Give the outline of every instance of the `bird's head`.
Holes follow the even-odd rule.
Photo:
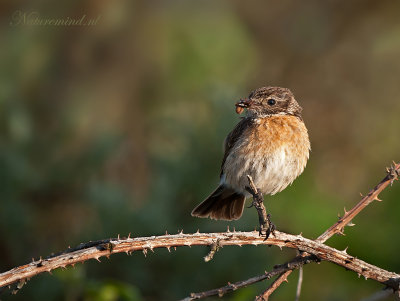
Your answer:
[[[247,99],[242,99],[235,104],[237,114],[242,113],[245,108],[248,110],[248,116],[257,118],[260,117],[266,117],[274,115],[292,115],[300,117],[302,109],[295,99],[293,94],[288,88],[274,87],[263,87],[252,91]]]

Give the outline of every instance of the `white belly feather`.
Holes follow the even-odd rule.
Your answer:
[[[290,152],[287,147],[283,146],[269,156],[261,155],[254,153],[250,153],[245,156],[238,154],[234,149],[226,159],[225,166],[230,166],[229,171],[224,169],[223,175],[221,178],[221,182],[236,189],[241,192],[247,194],[244,187],[248,186],[248,182],[247,175],[250,175],[253,179],[256,186],[263,193],[272,195],[283,190],[290,184],[303,172],[306,162],[300,162],[300,160],[292,159],[295,157]]]
[[[253,135],[243,135],[232,148],[226,158],[222,171],[221,183],[229,186],[242,193],[248,195],[245,189],[248,184],[247,174],[251,176],[257,188],[263,193],[272,195],[283,190],[297,178],[303,171],[306,165],[309,155],[310,145],[306,128],[302,122],[295,119],[296,123],[296,127],[291,127],[283,124],[280,131],[273,131],[269,125],[263,126]],[[267,138],[275,136],[275,140]],[[263,132],[265,128],[270,132]]]

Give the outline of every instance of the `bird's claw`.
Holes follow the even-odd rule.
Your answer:
[[[269,238],[270,234],[274,235],[276,227],[271,221],[270,218],[270,214],[267,215],[267,220],[265,224],[260,224],[259,236],[264,237],[264,240],[266,240]]]

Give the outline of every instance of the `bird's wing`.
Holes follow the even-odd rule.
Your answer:
[[[224,145],[224,154],[223,159],[221,164],[221,168],[220,177],[222,176],[224,164],[232,149],[243,133],[244,131],[252,125],[253,121],[251,118],[247,117],[242,119],[228,135],[225,140]]]

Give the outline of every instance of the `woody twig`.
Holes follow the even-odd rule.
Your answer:
[[[160,236],[143,237],[135,238],[120,238],[104,240],[82,244],[75,248],[67,250],[59,254],[43,259],[35,260],[28,264],[21,266],[0,274],[0,287],[6,286],[18,282],[24,282],[30,278],[44,272],[49,272],[57,268],[65,268],[90,259],[95,259],[99,261],[101,257],[123,252],[130,254],[135,251],[141,251],[145,253],[149,251],[153,251],[158,248],[165,248],[169,249],[177,247],[203,245],[213,245],[217,241],[220,246],[245,245],[271,245],[296,249],[306,252],[314,257],[308,257],[308,261],[314,260],[322,260],[329,261],[353,271],[363,276],[385,284],[394,289],[398,288],[400,281],[400,275],[380,268],[363,261],[347,253],[330,247],[318,242],[305,238],[300,235],[293,235],[282,232],[276,231],[273,237],[266,240],[255,231],[249,232],[238,232],[211,233],[200,233],[188,234],[180,233],[173,235],[168,234]],[[276,268],[280,271],[298,266],[297,262],[293,262],[291,265]],[[301,261],[305,260],[301,257]]]
[[[219,295],[227,293],[242,287],[250,285],[254,283],[269,279],[275,276],[277,271],[281,271],[278,278],[260,295],[256,297],[256,300],[268,300],[269,296],[284,282],[287,281],[287,277],[291,274],[294,269],[298,269],[299,267],[314,261],[307,252],[303,252],[290,261],[278,266],[271,272],[266,272],[262,275],[256,276],[246,280],[237,282],[233,286],[229,284],[227,286],[193,295],[196,298],[188,299],[189,300],[199,299],[213,295]],[[387,175],[375,188],[371,190],[367,196],[363,197],[361,201],[353,208],[349,211],[332,226],[319,237],[317,238],[316,242],[322,243],[335,234],[344,234],[343,230],[346,225],[350,224],[354,217],[364,209],[368,205],[375,200],[380,201],[379,195],[389,184],[392,185],[395,180],[398,180],[400,172],[400,164],[393,163],[393,166],[387,170]],[[393,289],[393,291],[397,291],[400,289],[396,283],[394,286],[384,283],[389,287]],[[322,260],[321,256],[315,259]],[[389,282],[393,281],[395,279],[390,279]]]
[[[323,243],[335,234],[339,234],[343,235],[344,229],[345,226],[351,224],[352,220],[367,206],[375,200],[380,202],[379,195],[389,184],[392,185],[395,180],[398,180],[400,171],[400,164],[393,163],[393,164],[390,168],[386,168],[387,174],[383,180],[364,197],[362,198],[360,202],[349,211],[344,214],[340,219],[316,239],[316,241]],[[292,270],[284,271],[258,298],[263,297],[259,300],[268,300],[268,298],[282,283],[287,281],[287,277],[291,274]],[[298,255],[297,257],[292,260],[298,260]]]
[[[292,270],[308,263],[322,260],[329,261],[353,271],[366,278],[370,278],[398,291],[400,282],[400,275],[380,268],[365,262],[352,256],[345,251],[340,251],[323,244],[331,236],[336,233],[342,233],[345,226],[363,209],[374,200],[379,200],[379,194],[390,184],[399,177],[400,164],[395,164],[388,172],[387,176],[366,196],[351,210],[344,215],[341,219],[315,240],[311,240],[298,235],[291,235],[283,232],[275,231],[274,236],[266,240],[256,232],[244,232],[200,233],[188,234],[180,233],[173,235],[166,234],[161,236],[130,238],[132,237],[109,239],[81,244],[75,248],[70,248],[63,252],[43,259],[34,260],[30,263],[12,269],[0,274],[0,288],[9,286],[16,283],[19,290],[30,278],[42,273],[51,271],[58,268],[65,268],[90,259],[95,259],[99,261],[101,257],[123,252],[129,255],[136,251],[141,251],[145,254],[157,248],[175,249],[176,247],[202,245],[215,246],[212,256],[220,246],[263,245],[272,245],[297,249],[302,252],[302,256],[298,256],[286,264],[278,266],[272,271],[265,274],[218,289],[212,291],[213,296],[223,294],[244,286],[273,277],[279,274],[279,278],[259,297],[265,300],[268,296],[264,297],[266,292],[273,292],[281,283],[279,279],[290,274]],[[211,291],[191,295],[188,300],[203,298],[211,295]]]

